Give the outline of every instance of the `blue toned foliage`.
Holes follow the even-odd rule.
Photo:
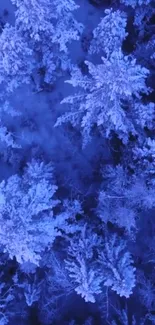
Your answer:
[[[59,117],[56,123],[56,126],[69,122],[74,126],[80,127],[83,137],[84,145],[88,142],[92,134],[92,131],[95,126],[107,137],[109,137],[111,132],[115,131],[125,144],[127,142],[129,133],[135,134],[134,126],[128,115],[123,108],[123,100],[128,101],[132,100],[133,96],[139,98],[141,92],[147,93],[148,91],[145,82],[145,80],[149,73],[147,69],[137,64],[135,59],[123,55],[120,49],[119,51],[114,51],[109,58],[102,57],[102,64],[96,65],[88,61],[85,62],[88,67],[89,72],[88,76],[84,76],[76,66],[73,70],[71,79],[66,82],[70,84],[74,87],[81,89],[79,92],[63,99],[62,104],[67,104],[71,107],[70,111]]]
[[[133,267],[133,261],[130,253],[126,249],[126,242],[120,239],[115,235],[111,235],[110,239],[105,241],[105,245],[103,251],[104,252],[99,253],[99,262],[101,266],[101,269],[103,273],[104,281],[104,285],[109,287],[113,290],[120,296],[125,296],[127,299],[133,293],[133,289],[135,286],[136,279],[135,278],[135,267]]]
[[[108,57],[112,52],[120,49],[122,45],[122,43],[128,34],[126,31],[127,19],[126,14],[118,10],[116,11],[111,10],[113,9],[106,9],[105,12],[105,16],[100,20],[102,21],[98,24],[97,28],[94,29],[93,34],[93,38],[90,45],[89,52],[91,54],[99,53],[99,54],[103,55],[105,52]]]
[[[80,0],[0,0],[0,282],[0,325],[155,325],[155,293],[154,287],[155,281],[154,269],[155,265],[155,223],[154,219],[155,199],[155,115],[154,92],[155,43],[154,30],[154,2],[150,0]]]
[[[147,5],[153,0],[121,0],[121,2],[128,6],[130,6],[134,8],[137,6],[146,5]]]
[[[55,228],[56,225],[52,210],[57,205],[59,201],[54,199],[53,196],[57,189],[57,186],[53,185],[47,177],[49,177],[51,170],[48,165],[47,167],[42,163],[33,163],[29,164],[25,173],[22,178],[16,175],[10,177],[6,182],[2,181],[0,185],[0,217],[1,229],[0,240],[4,251],[9,253],[10,258],[16,257],[17,261],[20,263],[28,261],[38,264],[42,253],[48,245],[52,243],[59,232]],[[44,178],[44,173],[45,169],[47,173]]]

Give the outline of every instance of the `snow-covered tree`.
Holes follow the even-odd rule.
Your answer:
[[[53,32],[53,26],[51,22],[51,1],[49,0],[11,0],[13,4],[17,7],[16,13],[16,25],[18,29],[22,32],[25,32],[27,36],[28,35],[35,40],[40,40],[40,34],[42,33]]]
[[[2,149],[5,150],[7,146],[8,147],[16,148],[20,148],[20,147],[16,142],[12,133],[13,132],[10,132],[7,124],[6,121],[10,119],[15,119],[14,118],[19,116],[21,114],[12,107],[8,101],[5,101],[4,103],[0,105],[0,138],[1,152],[2,154]]]
[[[153,0],[122,0],[120,1],[126,5],[126,6],[130,6],[134,8],[137,6],[146,5],[147,5]]]
[[[130,120],[130,116],[123,106],[123,102],[126,102],[130,111],[130,106],[128,102],[132,101],[134,97],[140,98],[140,93],[147,93],[148,90],[145,84],[145,80],[149,72],[146,68],[144,68],[137,64],[135,59],[123,55],[122,51],[114,51],[109,58],[102,57],[102,64],[96,65],[90,62],[86,61],[89,70],[89,74],[87,76],[83,75],[77,67],[72,72],[71,80],[65,81],[75,87],[81,88],[81,91],[62,100],[62,103],[70,104],[67,106],[71,106],[71,110],[57,119],[56,126],[69,121],[74,126],[78,126],[82,129],[82,133],[84,138],[84,143],[88,142],[91,136],[91,134],[96,125],[100,131],[109,137],[111,131],[115,131],[125,144],[128,139],[129,132],[135,134],[135,131],[132,120]]]
[[[24,288],[23,289],[25,298],[26,302],[26,303],[29,307],[33,305],[33,303],[37,302],[39,299],[41,292],[41,285],[42,283],[38,281],[34,278],[34,281],[32,283],[27,280],[20,285]]]
[[[123,40],[125,39],[127,35],[126,28],[127,21],[126,14],[118,10],[116,11],[111,10],[113,9],[106,9],[105,12],[106,16],[101,19],[101,21],[95,29],[94,28],[93,34],[93,38],[90,45],[89,53],[91,54],[100,53],[103,55],[104,52],[108,57],[113,51],[119,50],[121,48]]]
[[[15,142],[13,137],[11,133],[9,132],[8,131],[6,127],[2,125],[0,125],[0,141],[2,144],[3,145],[6,147],[19,148],[19,147]]]
[[[146,307],[148,311],[154,310],[155,306],[155,288],[153,286],[152,280],[149,275],[148,279],[144,274],[143,272],[139,272],[138,281],[138,292],[142,305]]]
[[[94,234],[86,229],[86,225],[85,225],[79,236],[79,234],[72,239],[68,251],[69,257],[66,261],[66,268],[68,271],[73,283],[75,286],[75,291],[84,298],[86,302],[90,302],[95,303],[95,296],[102,292],[101,288],[101,284],[103,280],[101,275],[99,277],[97,267],[95,270],[95,260],[93,263],[94,255],[94,249],[100,244],[100,240],[94,232]]]
[[[73,15],[73,11],[78,9],[80,7],[73,1],[75,0],[64,0],[66,1],[60,0],[54,0],[52,4],[52,9],[53,13],[52,14],[54,19],[53,22],[54,28],[54,32],[52,36],[52,42],[59,45],[60,51],[67,53],[68,51],[67,46],[71,41],[75,40],[79,40],[80,35],[83,30],[83,26],[82,24],[77,22]]]
[[[8,276],[6,281],[6,276],[7,268],[9,263],[7,254],[4,254],[0,253],[0,323],[1,325],[5,325],[9,324],[10,318],[11,315],[12,317],[12,313],[11,309],[12,305],[15,305],[15,294],[14,289],[10,280],[10,277]]]
[[[61,68],[63,70],[69,69],[71,63],[67,54],[68,52],[68,44],[75,40],[79,40],[80,35],[83,29],[83,25],[77,22],[73,15],[73,11],[80,7],[72,0],[58,1],[56,0],[52,1],[38,0],[40,1],[32,0],[11,0],[17,6],[16,17],[16,26],[24,36],[29,40],[33,47],[34,51],[38,56],[39,53],[40,60],[38,67],[45,69],[45,82],[52,83],[52,81],[55,76],[55,70]]]
[[[69,200],[67,199],[63,201],[62,210],[57,216],[57,226],[59,229],[63,238],[63,234],[75,234],[82,229],[83,225],[84,224],[77,223],[76,218],[77,215],[82,215],[84,211],[82,209],[81,203],[77,200]]]
[[[133,148],[134,159],[138,169],[138,166],[145,176],[147,180],[147,183],[151,184],[151,186],[155,185],[155,140],[148,137],[143,141]],[[150,200],[154,199],[153,198],[151,195]]]
[[[68,45],[73,41],[78,41],[83,30],[83,25],[74,18],[73,11],[78,9],[80,7],[72,0],[67,0],[63,1],[53,0],[51,6],[51,19],[53,26],[53,32],[46,36],[43,40],[41,48],[42,56],[42,60],[41,64],[45,69],[45,82],[52,83],[52,79],[54,79],[57,74],[62,74],[62,71],[71,70],[72,65],[69,56],[69,52]]]
[[[149,40],[148,42],[145,42],[138,44],[134,53],[135,57],[139,60],[140,64],[141,64],[148,68],[149,69],[151,69],[155,67],[155,36],[153,35]]]
[[[41,265],[46,271],[41,284],[41,294],[38,303],[39,314],[38,317],[41,323],[46,325],[50,324],[59,319],[59,316],[62,316],[62,309],[65,308],[65,303],[68,303],[68,298],[72,295],[74,291],[74,287],[71,283],[69,277],[65,268],[64,262],[59,258],[59,254],[55,253],[53,250],[43,255],[42,263]]]
[[[135,315],[130,315],[129,311],[127,309],[126,307],[126,309],[118,310],[117,311],[115,319],[116,319],[117,316],[117,321],[113,320],[111,323],[111,325],[117,325],[119,320],[119,324],[122,325],[127,325],[131,324],[132,325],[136,325],[137,323],[137,321]],[[138,324],[140,325],[144,325],[145,323],[145,319],[138,319]],[[132,316],[131,320],[130,317],[130,316]]]
[[[103,272],[104,284],[106,286],[111,287],[112,290],[116,291],[116,293],[121,296],[125,296],[127,299],[131,295],[135,286],[135,270],[136,270],[133,266],[133,261],[130,253],[126,249],[126,242],[121,239],[121,240],[115,235],[111,235],[109,239],[105,239],[105,245],[102,253],[99,250],[99,262],[101,266],[100,272]]]
[[[17,6],[16,15],[16,25],[18,29],[29,34],[29,36],[37,41],[41,40],[41,38],[50,34],[51,39],[58,44],[63,48],[63,43],[65,43],[72,39],[77,39],[78,29],[81,25],[79,24],[73,19],[72,12],[80,7],[72,0],[68,0],[62,1],[55,0],[51,2],[50,0],[23,0],[11,0],[13,4]],[[69,22],[72,23],[69,27]],[[65,33],[63,36],[63,31]]]
[[[148,186],[144,173],[131,176],[126,169],[119,165],[114,168],[110,166],[103,170],[103,179],[102,188],[99,194],[98,214],[102,221],[107,224],[109,221],[114,224],[121,228],[124,228],[130,237],[137,229],[137,222],[139,214],[139,211],[147,211],[155,206],[154,189],[150,186]]]
[[[46,166],[41,163],[35,164],[32,161],[34,173],[32,173],[32,166],[28,165],[25,175],[22,177],[15,175],[10,177],[6,182],[2,181],[0,185],[0,243],[3,248],[4,252],[9,253],[10,258],[16,257],[17,261],[20,263],[28,261],[38,264],[41,257],[41,254],[49,244],[51,245],[58,234],[58,230],[55,228],[56,224],[56,221],[53,215],[52,209],[57,205],[59,201],[54,199],[53,196],[57,188],[47,176],[48,175],[43,172],[48,170]],[[31,175],[31,178],[28,178],[27,175]]]
[[[155,118],[155,104],[152,102],[148,103],[144,105],[141,101],[134,101],[132,107],[132,117],[135,124],[136,125],[143,129],[146,127],[150,130],[153,130]]]
[[[79,236],[73,238],[68,250],[69,256],[66,262],[66,267],[72,280],[75,285],[75,291],[83,297],[87,301],[94,303],[96,295],[101,294],[104,290],[104,286],[110,287],[112,290],[116,291],[118,295],[128,297],[132,294],[132,290],[135,285],[135,269],[132,264],[133,264],[130,253],[126,250],[126,243],[124,240],[120,240],[116,235],[112,235],[103,240],[91,231],[86,231],[86,226]]]
[[[19,32],[16,28],[6,24],[0,37],[0,84],[5,87],[6,91],[11,92],[23,83],[28,83],[30,80],[30,76],[34,67],[34,63],[32,53],[32,49],[29,48],[27,43]]]
[[[98,276],[96,271],[89,267],[86,262],[81,256],[77,256],[76,259],[76,263],[74,262],[68,262],[67,264],[67,268],[69,272],[69,276],[75,281],[76,285],[75,291],[87,302],[91,302],[94,303],[95,301],[95,295],[99,294],[103,291],[101,289],[102,277]]]

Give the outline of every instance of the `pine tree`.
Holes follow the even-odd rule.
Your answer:
[[[121,0],[121,2],[128,6],[130,6],[134,8],[137,6],[146,5],[147,5],[153,0]]]
[[[34,63],[32,54],[32,50],[29,48],[27,43],[19,32],[16,28],[6,24],[0,37],[0,83],[5,87],[7,92],[11,92],[23,83],[28,83],[30,80],[30,76],[32,72],[34,67]]]
[[[8,253],[11,259],[15,256],[18,262],[21,263],[29,261],[38,265],[39,261],[41,258],[41,254],[49,244],[51,245],[58,234],[56,223],[52,210],[58,203],[59,201],[54,199],[53,196],[58,186],[53,185],[47,175],[49,175],[48,166],[42,164],[32,162],[34,168],[29,164],[23,177],[20,177],[16,175],[10,177],[6,182],[2,181],[0,185],[0,241],[4,251]],[[48,172],[44,175],[45,170]],[[27,175],[31,175],[30,179]]]
[[[130,254],[126,249],[126,243],[124,240],[120,239],[115,235],[111,235],[109,239],[105,239],[105,246],[103,252],[99,253],[99,261],[101,268],[100,273],[102,270],[104,279],[104,285],[109,287],[122,297],[124,295],[127,299],[131,295],[135,286],[135,270],[136,270],[133,266],[133,261]]]
[[[123,55],[122,51],[114,51],[109,58],[102,57],[102,63],[98,65],[94,65],[93,63],[87,61],[85,62],[89,70],[89,75],[83,75],[78,68],[73,69],[71,80],[65,81],[74,87],[78,87],[82,90],[72,96],[65,98],[62,102],[70,105],[72,110],[57,119],[56,126],[60,125],[65,122],[69,122],[74,126],[79,126],[83,135],[85,145],[89,141],[93,131],[96,126],[108,138],[112,130],[115,131],[125,144],[128,139],[129,132],[133,134],[136,132],[132,121],[123,106],[124,101],[130,108],[130,103],[133,99],[133,96],[139,99],[140,97],[140,93],[147,93],[148,90],[145,84],[145,80],[149,72],[146,68],[143,68],[137,64],[135,59]]]
[[[52,83],[60,69],[65,70],[69,69],[71,65],[68,53],[68,46],[73,40],[78,40],[83,30],[83,25],[77,22],[73,15],[73,11],[79,8],[73,0],[59,1],[55,0],[51,2],[50,0],[47,1],[43,0],[35,1],[37,0],[11,0],[17,6],[16,17],[16,27],[31,45],[38,60],[39,57],[38,68],[45,70],[45,83]]]
[[[105,54],[108,56],[114,51],[121,49],[122,43],[128,34],[126,30],[127,21],[126,14],[120,11],[121,10],[114,11],[111,9],[106,9],[105,11],[105,15],[101,20],[101,21],[98,25],[94,30],[93,33],[93,38],[90,45],[89,52],[91,54],[100,53],[101,55]]]

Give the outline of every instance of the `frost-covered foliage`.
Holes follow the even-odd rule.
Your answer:
[[[132,325],[136,325],[137,323],[135,316],[133,315],[131,319],[130,314],[129,312],[126,307],[126,309],[120,310],[117,311],[117,321],[119,321],[119,323],[121,325],[127,325],[131,324]],[[143,325],[145,324],[145,320],[144,319],[142,320],[143,319],[139,320],[139,325]],[[114,319],[111,324],[113,325],[117,325],[118,324]]]
[[[140,273],[138,278],[139,280],[138,288],[139,296],[140,294],[142,304],[150,311],[154,309],[155,307],[155,290],[152,283],[151,278],[149,278],[147,279],[143,273]]]
[[[136,60],[124,55],[121,51],[114,51],[109,58],[102,57],[102,64],[96,65],[87,61],[85,62],[89,70],[89,76],[83,76],[78,68],[73,68],[71,80],[66,80],[74,87],[80,87],[83,89],[75,94],[63,99],[62,103],[68,103],[71,107],[71,113],[70,111],[58,118],[56,125],[60,125],[65,122],[71,122],[73,126],[79,126],[81,127],[84,140],[84,144],[88,142],[95,126],[104,133],[107,138],[110,135],[111,131],[115,131],[118,135],[125,142],[127,141],[129,132],[134,134],[135,132],[134,128],[126,112],[123,108],[123,101],[127,101],[132,100],[133,96],[139,98],[141,92],[147,93],[147,88],[145,84],[145,80],[149,72],[146,68],[142,67],[136,63]]]
[[[51,32],[53,31],[53,27],[50,21],[51,17],[50,12],[51,12],[50,7],[51,9],[51,1],[49,0],[23,0],[25,1],[19,0],[11,0],[13,4],[17,6],[16,15],[16,25],[20,31],[26,32],[27,33],[33,38],[36,40],[40,40],[39,34],[46,31]]]
[[[80,35],[83,30],[83,25],[77,22],[73,16],[72,11],[73,11],[79,8],[79,4],[78,6],[74,1],[75,0],[64,0],[66,1],[60,0],[62,1],[55,0],[52,4],[52,9],[53,13],[52,14],[54,18],[54,23],[53,21],[54,28],[54,32],[52,36],[52,42],[56,44],[59,44],[60,50],[66,53],[68,52],[67,45],[69,43],[73,40],[79,40]]]
[[[50,170],[43,164],[36,163],[32,162],[33,165],[29,164],[23,177],[19,177],[18,175],[11,176],[6,182],[2,181],[0,185],[0,214],[1,212],[0,221],[0,241],[4,251],[9,253],[10,258],[16,257],[17,261],[20,263],[28,261],[38,264],[41,257],[41,254],[49,244],[52,244],[59,231],[55,230],[56,225],[52,210],[58,203],[58,201],[52,198],[57,188],[47,176]],[[44,171],[46,171],[45,177],[44,175]]]
[[[123,40],[125,39],[127,35],[126,28],[127,21],[125,13],[122,12],[118,10],[116,11],[111,10],[113,9],[108,9],[106,10],[105,11],[105,17],[101,19],[101,21],[98,26],[94,29],[93,34],[93,39],[91,42],[89,52],[91,54],[100,53],[104,53],[108,56],[114,51],[118,50],[121,48]]]
[[[4,145],[5,143],[5,146],[14,148],[18,148],[18,144],[17,146],[16,143],[14,141],[12,134],[9,132],[8,131],[6,127],[2,125],[0,125],[0,140]]]
[[[0,84],[4,85],[8,92],[12,91],[16,88],[22,83],[26,83],[30,81],[30,75],[32,72],[34,66],[33,61],[32,51],[29,47],[27,43],[23,38],[16,28],[6,24],[0,37]]]
[[[123,167],[119,165],[114,168],[110,166],[103,170],[103,182],[102,188],[99,194],[98,214],[102,221],[106,223],[111,222],[121,228],[124,228],[128,235],[132,236],[133,232],[137,231],[137,222],[139,211],[153,208],[155,205],[154,193],[154,189],[146,183],[145,175],[139,175],[131,176]]]
[[[73,234],[82,229],[82,225],[81,225],[76,222],[76,217],[77,215],[81,215],[85,212],[82,209],[82,207],[80,201],[76,200],[71,200],[66,199],[65,201],[64,199],[62,211],[57,215],[57,225],[63,236],[64,232],[66,234]]]
[[[137,147],[133,148],[134,158],[139,167],[143,172],[144,176],[145,174],[147,178],[147,182],[155,185],[155,140],[149,137],[147,138],[146,138],[144,142],[140,143]]]
[[[75,40],[79,40],[79,37],[83,29],[83,25],[77,22],[73,15],[73,11],[80,7],[72,0],[61,1],[39,0],[40,1],[32,0],[11,0],[17,6],[16,17],[16,26],[24,36],[31,39],[31,44],[33,44],[33,49],[36,55],[40,57],[40,61],[38,67],[45,69],[45,83],[52,83],[53,79],[55,76],[55,70],[60,68],[60,66],[62,70],[68,70],[71,64],[67,54],[68,52],[68,44]]]
[[[20,30],[28,33],[30,37],[35,39],[37,41],[41,40],[42,37],[46,35],[54,42],[58,43],[64,50],[64,47],[63,43],[71,39],[77,39],[78,29],[76,30],[78,26],[69,26],[69,21],[75,24],[76,23],[73,19],[71,13],[73,11],[79,7],[73,0],[59,1],[55,0],[51,2],[50,0],[38,0],[40,1],[32,0],[12,0],[13,4],[17,5],[16,18],[16,24],[19,29]],[[62,38],[62,33],[65,31],[66,32]]]
[[[69,274],[76,286],[75,291],[84,298],[86,302],[90,302],[94,303],[96,295],[102,292],[101,290],[102,276],[99,276],[97,269],[95,271],[95,262],[93,262],[94,258],[94,249],[98,246],[99,242],[97,235],[90,232],[86,230],[86,224],[81,233],[79,239],[79,234],[75,237],[73,241],[71,241],[70,246],[68,251],[69,255],[69,259],[66,260],[66,269],[68,270]]]
[[[45,67],[46,72],[45,73],[45,82],[52,83],[52,79],[55,78],[56,70],[58,74],[61,74],[60,69],[63,71],[70,70],[72,65],[69,57],[69,53],[68,46],[72,41],[76,41],[80,39],[80,36],[83,30],[83,25],[78,22],[74,17],[72,12],[80,7],[72,0],[61,1],[53,0],[51,6],[50,10],[51,12],[51,18],[53,26],[53,32],[44,37],[42,43],[41,49],[42,55],[42,59],[41,66]]]
[[[31,307],[33,304],[39,300],[41,293],[41,287],[42,283],[41,281],[39,282],[36,276],[33,276],[32,281],[30,275],[29,279],[24,279],[26,280],[21,283],[20,283],[18,278],[18,282],[16,283],[19,287],[23,289],[23,291],[25,299],[27,306]]]
[[[143,130],[146,126],[149,130],[153,130],[154,126],[155,114],[155,104],[152,102],[148,103],[145,105],[141,102],[134,102],[133,105],[132,110],[133,118],[135,118],[135,123],[141,127]]]
[[[104,284],[106,286],[111,287],[112,290],[116,291],[118,295],[123,296],[127,298],[131,295],[135,286],[135,270],[136,270],[133,266],[133,261],[130,253],[126,249],[126,242],[120,239],[115,235],[111,235],[109,240],[105,240],[105,245],[103,249],[103,252],[99,253],[99,262],[101,266],[101,271],[103,272]]]
[[[140,34],[140,39],[143,35],[144,37],[144,33],[147,32],[147,26],[149,23],[150,18],[152,17],[154,12],[152,7],[145,5],[147,6],[137,7],[135,11],[134,24],[137,28],[138,27]]]
[[[155,59],[154,61],[155,55],[155,38],[153,35],[148,42],[138,44],[134,54],[136,55],[134,56],[138,58],[140,63],[144,65],[148,68],[155,67]],[[144,24],[140,25],[143,26],[143,25]]]
[[[130,6],[134,8],[137,6],[146,5],[147,5],[153,0],[121,0],[121,2],[128,6]]]
[[[74,287],[69,280],[69,277],[65,268],[63,261],[59,259],[58,254],[50,251],[49,253],[45,254],[42,261],[44,268],[48,268],[42,281],[41,288],[41,292],[40,297],[38,302],[39,312],[39,319],[42,324],[50,324],[56,320],[61,319],[61,315],[62,309],[65,305],[70,296],[72,296],[74,289]]]
[[[8,312],[10,307],[10,303],[14,300],[14,295],[12,293],[11,287],[7,286],[5,282],[2,282],[1,281],[0,288],[0,324],[3,325],[7,325],[9,322],[9,312]],[[2,277],[1,280],[2,281]]]
[[[5,101],[0,107],[0,136],[1,148],[1,152],[2,154],[2,149],[8,147],[16,148],[20,148],[20,147],[16,142],[13,135],[9,130],[6,125],[6,120],[10,118],[10,116],[13,120],[14,118],[19,116],[20,114],[19,112],[12,108],[9,102],[7,101]]]
[[[154,288],[155,242],[154,236],[155,230],[154,214],[155,202],[155,139],[154,69],[155,65],[154,4],[152,0],[122,0],[118,1],[100,0],[8,0],[0,2],[0,282],[0,325],[54,324],[75,325],[83,324],[126,325],[155,325],[155,292]],[[65,79],[67,84],[63,85]]]
[[[76,286],[75,291],[83,297],[86,302],[95,302],[95,296],[101,294],[104,290],[104,286],[111,287],[112,290],[116,291],[118,295],[128,297],[132,294],[132,290],[135,285],[135,269],[132,265],[133,261],[130,254],[126,249],[126,245],[125,241],[119,239],[116,235],[112,235],[109,239],[102,242],[101,238],[87,230],[86,232],[86,225],[79,238],[79,235],[72,240],[69,249],[69,259],[66,260],[66,267],[69,272],[69,274]],[[95,257],[95,251],[98,252],[98,258]]]

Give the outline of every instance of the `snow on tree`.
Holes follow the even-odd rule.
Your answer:
[[[96,295],[101,294],[104,290],[104,286],[111,287],[112,290],[116,291],[118,295],[128,298],[132,293],[133,288],[135,285],[135,268],[132,266],[133,262],[129,253],[126,249],[126,243],[124,240],[120,240],[116,235],[112,235],[107,239],[103,240],[91,231],[87,231],[85,226],[84,229],[79,236],[73,238],[68,250],[69,256],[66,262],[66,267],[73,282],[76,286],[75,291],[83,297],[87,301],[94,303]]]
[[[132,109],[133,121],[135,118],[135,123],[143,129],[146,127],[150,130],[153,130],[155,118],[155,104],[152,102],[148,103],[144,105],[141,101],[135,101],[134,103],[133,101]]]
[[[16,16],[16,26],[20,31],[24,32],[32,38],[34,38],[34,40],[39,41],[40,39],[40,34],[42,33],[49,32],[53,32],[53,26],[51,22],[51,1],[49,0],[11,0],[14,5],[16,5],[17,9],[15,14]]]
[[[69,111],[57,119],[56,126],[60,125],[65,122],[69,122],[74,126],[81,126],[85,145],[90,140],[91,134],[95,127],[97,126],[99,130],[107,136],[105,137],[109,137],[111,131],[115,131],[125,144],[128,139],[129,132],[135,134],[135,130],[128,114],[123,107],[123,101],[128,103],[134,97],[140,98],[140,93],[147,93],[148,91],[145,82],[145,80],[148,75],[149,71],[145,68],[137,64],[135,59],[123,55],[122,51],[114,51],[109,58],[102,57],[102,64],[96,65],[90,62],[86,61],[85,62],[89,69],[89,73],[87,76],[83,75],[77,67],[73,68],[71,80],[65,81],[75,87],[82,88],[82,90],[75,94],[63,99],[61,103],[65,103],[71,106],[71,112]]]
[[[7,325],[9,322],[10,314],[11,314],[10,310],[10,306],[12,303],[15,304],[15,299],[13,287],[12,287],[8,278],[6,282],[5,274],[4,269],[5,271],[5,267],[7,264],[7,258],[5,258],[1,253],[0,260],[0,325]]]
[[[146,5],[138,7],[135,9],[134,24],[139,30],[139,39],[141,39],[148,31],[148,26],[150,19],[153,15],[154,11],[152,7],[146,4]],[[150,26],[151,28],[153,27],[151,26]]]
[[[76,260],[76,264],[73,262],[68,262],[67,264],[67,268],[69,272],[69,276],[73,279],[77,285],[75,289],[75,290],[81,297],[85,299],[86,302],[90,302],[94,303],[95,301],[95,295],[96,295],[102,292],[101,287],[102,277],[97,276],[97,272],[91,268],[87,265],[85,260],[81,256],[77,256]]]
[[[30,37],[35,39],[37,41],[41,40],[41,36],[52,34],[53,42],[59,43],[63,48],[63,42],[68,42],[67,38],[68,39],[77,39],[78,29],[81,25],[76,22],[73,18],[71,12],[80,7],[72,0],[59,1],[55,0],[51,2],[50,0],[23,0],[25,1],[19,0],[11,0],[13,4],[17,6],[16,15],[16,25],[19,30],[29,33]],[[69,26],[69,22],[73,24]],[[64,37],[62,34],[64,31]]]
[[[122,0],[120,1],[126,5],[126,6],[130,6],[134,8],[137,6],[146,5],[147,5],[153,0]]]
[[[97,212],[102,221],[107,224],[109,221],[117,226],[125,229],[127,233],[131,236],[131,235],[136,229],[136,219],[137,215],[135,207],[132,203],[133,197],[135,195],[132,191],[132,187],[129,192],[130,184],[129,179],[127,176],[127,171],[122,166],[118,165],[118,166],[114,168],[108,165],[103,171],[103,182],[101,190],[99,194],[99,201],[97,209]]]
[[[103,181],[101,190],[99,194],[99,201],[97,211],[99,216],[103,222],[107,224],[109,221],[114,224],[121,228],[124,228],[126,232],[131,238],[135,231],[137,231],[137,222],[139,214],[139,211],[147,211],[155,206],[154,189],[146,183],[145,173],[138,174],[138,173],[132,176],[128,174],[128,171],[119,165],[114,168],[110,166],[103,170]]]
[[[140,142],[137,146],[133,148],[134,159],[138,168],[139,167],[140,169],[146,177],[148,183],[152,185],[155,185],[155,140],[149,137],[145,139],[146,140]],[[151,203],[153,203],[152,199],[154,198],[151,195],[150,200],[147,201]]]
[[[102,57],[103,64],[96,66],[86,60],[86,64],[88,65],[89,71],[93,78],[96,83],[96,89],[103,87],[105,83],[109,87],[107,87],[109,91],[108,95],[110,96],[110,100],[113,100],[121,98],[124,99],[130,97],[134,95],[139,98],[139,92],[147,92],[147,88],[145,84],[145,80],[149,72],[146,68],[140,66],[140,65],[136,64],[136,60],[128,56],[124,56],[121,50],[112,53],[109,59]],[[103,80],[103,75],[106,78],[105,82]]]
[[[39,282],[37,278],[38,277],[34,277],[33,281],[31,281],[31,282],[27,280],[21,283],[21,285],[20,285],[23,289],[26,302],[26,303],[29,307],[33,305],[33,303],[37,302],[39,300],[41,293],[41,287],[42,283],[41,281]]]
[[[32,184],[35,182],[41,181],[45,179],[46,180],[54,181],[53,180],[53,167],[51,163],[47,164],[43,163],[45,162],[40,162],[34,159],[32,159],[32,161],[28,163],[27,162],[27,167],[23,176],[26,182],[30,183],[28,184]]]
[[[95,29],[94,28],[93,34],[93,38],[90,45],[89,52],[91,54],[100,53],[104,53],[108,56],[114,51],[118,50],[121,48],[123,40],[125,39],[128,34],[125,29],[126,29],[127,20],[126,16],[127,15],[119,10],[115,11],[111,9],[106,9],[105,12],[106,16],[101,19],[101,21]]]
[[[0,184],[0,242],[3,250],[9,254],[10,258],[16,257],[17,261],[20,263],[29,261],[38,265],[41,255],[45,248],[52,244],[55,238],[58,234],[58,230],[56,228],[56,220],[53,215],[52,209],[57,205],[59,201],[54,199],[53,196],[57,189],[57,186],[53,185],[51,180],[46,177],[46,174],[44,178],[44,171],[47,166],[38,163],[38,167],[34,166],[34,175],[32,172],[32,166],[28,165],[27,170],[24,176],[20,177],[16,175],[12,176],[6,181],[2,181]],[[31,174],[31,178],[28,179],[26,174]],[[36,169],[38,169],[38,177],[36,177]],[[42,168],[42,176],[39,176],[41,173]]]
[[[139,60],[140,64],[141,64],[148,68],[149,69],[151,69],[155,67],[155,36],[153,35],[154,36],[150,38],[148,42],[138,44],[134,53],[135,57]]]
[[[34,50],[39,56],[41,60],[38,64],[38,67],[42,67],[45,68],[45,82],[52,83],[53,77],[55,77],[55,70],[61,67],[63,71],[69,69],[71,63],[67,54],[68,52],[68,44],[75,40],[79,40],[80,35],[83,30],[83,25],[77,22],[73,15],[73,11],[80,7],[72,0],[58,1],[56,0],[52,1],[38,0],[40,1],[32,0],[11,0],[17,6],[16,17],[16,25],[19,30],[24,33],[24,37],[30,37],[31,41]]]
[[[94,303],[96,295],[102,292],[101,288],[101,284],[103,280],[102,276],[98,276],[97,268],[96,270],[94,261],[93,263],[94,255],[94,249],[99,245],[100,241],[95,233],[94,234],[86,229],[86,224],[82,230],[80,235],[75,236],[71,242],[68,251],[69,257],[66,261],[66,268],[68,271],[73,283],[75,286],[75,291],[84,298],[86,302],[90,302]]]
[[[69,200],[67,199],[63,201],[62,210],[57,216],[57,226],[61,233],[63,238],[64,233],[67,234],[74,234],[81,230],[81,229],[83,226],[83,224],[77,223],[76,217],[77,215],[81,215],[85,212],[82,209],[82,207],[80,201],[76,200]]]
[[[1,150],[1,154],[3,146],[6,150],[6,147],[19,148],[21,147],[16,143],[16,142],[12,133],[13,132],[10,132],[6,122],[8,118],[9,117],[11,116],[13,118],[20,116],[20,113],[11,107],[10,103],[7,101],[4,102],[4,103],[0,105],[0,134]]]
[[[68,305],[69,296],[73,294],[74,290],[74,286],[71,283],[69,277],[65,268],[64,262],[59,257],[59,253],[55,252],[52,250],[46,253],[45,253],[43,257],[41,266],[46,270],[41,286],[41,293],[39,301],[38,300],[39,318],[41,324],[50,324],[57,320],[61,314],[63,307],[66,311],[65,305],[66,301]]]
[[[42,54],[42,60],[41,65],[45,67],[45,82],[52,83],[52,79],[54,79],[57,74],[61,75],[63,71],[71,70],[72,65],[69,57],[69,53],[68,46],[72,41],[76,41],[80,39],[80,36],[83,30],[83,26],[81,23],[77,22],[73,15],[73,11],[78,9],[80,7],[72,0],[68,0],[62,1],[53,0],[51,6],[52,16],[53,32],[46,36],[43,40],[41,48]]]
[[[4,147],[20,148],[20,146],[19,146],[15,143],[13,135],[9,132],[5,126],[1,125],[0,126],[0,142],[3,143],[1,144],[6,146]]]
[[[23,38],[16,28],[6,24],[0,37],[0,84],[5,85],[7,92],[11,92],[23,83],[28,83],[30,80],[30,76],[34,67],[33,61],[32,50],[28,47],[27,43]]]
[[[120,325],[136,325],[137,323],[136,317],[133,314],[131,319],[130,316],[131,316],[127,308],[118,310],[117,311],[116,315]],[[143,319],[138,319],[138,323],[139,325],[143,325],[145,324],[145,320]],[[111,323],[111,325],[116,325],[119,323],[114,320]]]
[[[67,46],[71,41],[75,40],[79,40],[79,37],[83,30],[83,26],[82,24],[77,22],[73,16],[72,12],[80,7],[72,0],[64,0],[66,1],[60,0],[54,0],[52,6],[54,21],[53,23],[54,27],[54,32],[52,36],[52,42],[58,44],[59,44],[60,50],[67,54],[68,51]]]
[[[135,286],[135,270],[136,270],[133,266],[133,261],[130,254],[126,249],[126,242],[123,240],[118,238],[116,234],[111,235],[109,239],[105,239],[105,245],[102,253],[99,250],[99,262],[101,267],[100,272],[104,273],[103,274],[104,280],[104,285],[109,287],[116,292],[119,296],[123,296],[127,298],[131,295]]]
[[[138,277],[138,294],[140,298],[142,305],[146,307],[148,311],[154,310],[155,306],[155,289],[153,285],[153,280],[150,276],[148,277],[145,276],[143,272],[139,272]]]

